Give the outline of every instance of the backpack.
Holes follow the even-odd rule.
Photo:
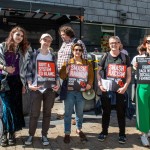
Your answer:
[[[105,79],[106,77],[106,70],[109,63],[109,58],[108,60],[109,56],[109,52],[106,52],[103,56],[101,61],[103,61],[102,67],[102,71],[101,69],[100,72],[101,77]],[[121,52],[119,56],[120,56],[122,63],[122,64],[126,65],[127,61],[126,55],[125,54]]]

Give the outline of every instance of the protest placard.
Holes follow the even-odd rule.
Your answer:
[[[56,72],[55,63],[52,61],[48,61],[38,60],[37,63],[37,85],[40,86],[44,87],[45,88],[51,88],[55,86],[56,84]]]
[[[126,65],[114,64],[108,64],[108,66],[107,77],[120,78],[125,78],[126,74]]]
[[[137,72],[137,83],[140,84],[150,84],[150,58],[148,57],[137,57],[136,59],[138,63]]]
[[[84,91],[85,91],[86,85],[87,85],[88,73],[88,65],[83,65],[71,64],[70,67],[68,77],[68,90]]]
[[[106,79],[102,79],[102,84],[104,88],[108,91],[116,91],[120,88],[124,86],[124,82],[126,77],[126,73],[127,67],[126,65],[118,64],[108,64],[107,68],[107,72]]]

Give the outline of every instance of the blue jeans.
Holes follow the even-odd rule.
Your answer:
[[[83,116],[84,100],[84,99],[81,92],[75,91],[68,91],[67,96],[67,97],[64,101],[65,108],[64,123],[64,128],[65,128],[64,130],[65,134],[70,134],[71,132],[71,119],[74,107],[75,105],[76,119],[75,117],[76,121],[76,127],[77,129],[81,129],[82,128]]]

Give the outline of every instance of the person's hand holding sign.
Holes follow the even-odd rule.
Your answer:
[[[133,68],[136,70],[138,66],[138,62],[136,62],[133,64]]]
[[[56,93],[58,91],[59,87],[58,85],[57,85],[52,88]]]
[[[40,89],[40,87],[41,87],[43,86],[38,86],[32,85],[29,81],[28,85],[29,89],[33,91],[36,91]]]
[[[91,89],[91,85],[87,84],[85,90],[87,90]]]
[[[56,81],[57,85],[56,84],[53,88],[52,87],[53,91],[57,92],[59,90],[60,86],[59,80]]]
[[[106,89],[101,85],[99,85],[100,88],[102,92],[106,92]]]
[[[66,74],[68,74],[70,69],[70,65],[67,65],[66,68]]]

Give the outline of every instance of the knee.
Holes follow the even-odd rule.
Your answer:
[[[51,116],[51,109],[47,110],[48,111],[44,110],[43,111],[43,116],[47,117]]]
[[[34,118],[39,118],[40,114],[40,112],[31,112],[30,115],[30,119],[31,117]]]

